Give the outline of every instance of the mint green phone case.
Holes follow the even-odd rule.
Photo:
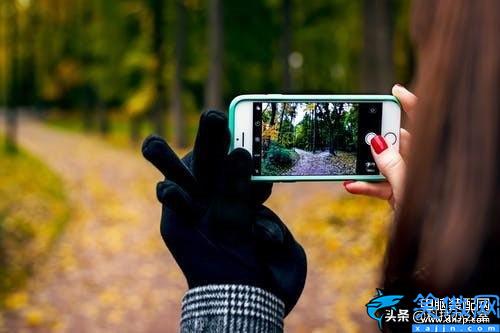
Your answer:
[[[341,101],[383,102],[390,101],[400,104],[396,97],[389,95],[293,95],[271,94],[250,94],[248,95],[242,95],[238,96],[231,101],[229,109],[229,126],[231,134],[231,145],[230,150],[234,149],[235,110],[237,104],[243,101],[262,102],[298,101],[316,101],[320,102]],[[313,176],[252,176],[252,181],[275,182],[317,181],[331,181],[360,180],[374,182],[385,180],[384,175],[340,175],[336,176],[328,175],[315,175]]]

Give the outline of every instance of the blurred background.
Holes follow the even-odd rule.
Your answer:
[[[109,331],[132,332],[174,332],[178,327],[181,298],[186,289],[186,283],[158,235],[160,207],[155,198],[155,184],[162,177],[140,157],[139,142],[152,131],[165,136],[182,155],[192,146],[200,113],[210,107],[225,110],[233,97],[246,93],[389,93],[393,83],[409,84],[414,70],[414,59],[408,31],[409,0],[257,0],[245,2],[214,0],[0,0],[0,332],[90,332]],[[277,184],[269,205],[283,218],[306,248],[309,259],[309,274],[304,294],[285,324],[288,332],[365,332],[378,329],[366,315],[365,306],[378,286],[379,273],[391,217],[386,203],[347,195],[339,184],[329,183]]]

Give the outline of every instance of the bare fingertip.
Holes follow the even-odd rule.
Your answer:
[[[392,87],[392,94],[394,95],[398,95],[405,92],[403,91],[406,91],[406,88],[400,84],[398,83]]]
[[[343,182],[343,186],[347,188],[347,186],[353,183],[355,183],[355,181],[353,180],[348,180]]]

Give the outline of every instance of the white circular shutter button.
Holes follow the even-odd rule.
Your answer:
[[[370,146],[371,145],[371,141],[376,135],[376,134],[372,132],[368,132],[370,133],[366,134],[365,139],[365,143]]]
[[[393,132],[389,132],[385,134],[384,137],[387,141],[388,142],[392,144],[393,145],[395,144],[397,139],[396,135]]]

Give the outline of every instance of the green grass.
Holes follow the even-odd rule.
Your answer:
[[[262,174],[269,175],[281,175],[287,172],[299,159],[299,155],[292,149],[285,148],[277,143],[271,142],[265,158],[262,163]]]
[[[48,253],[54,242],[60,234],[69,216],[69,205],[61,179],[44,164],[21,149],[16,153],[10,153],[6,151],[4,146],[0,146],[0,288],[0,300],[4,299],[5,295],[19,289],[31,274],[38,264]]]

